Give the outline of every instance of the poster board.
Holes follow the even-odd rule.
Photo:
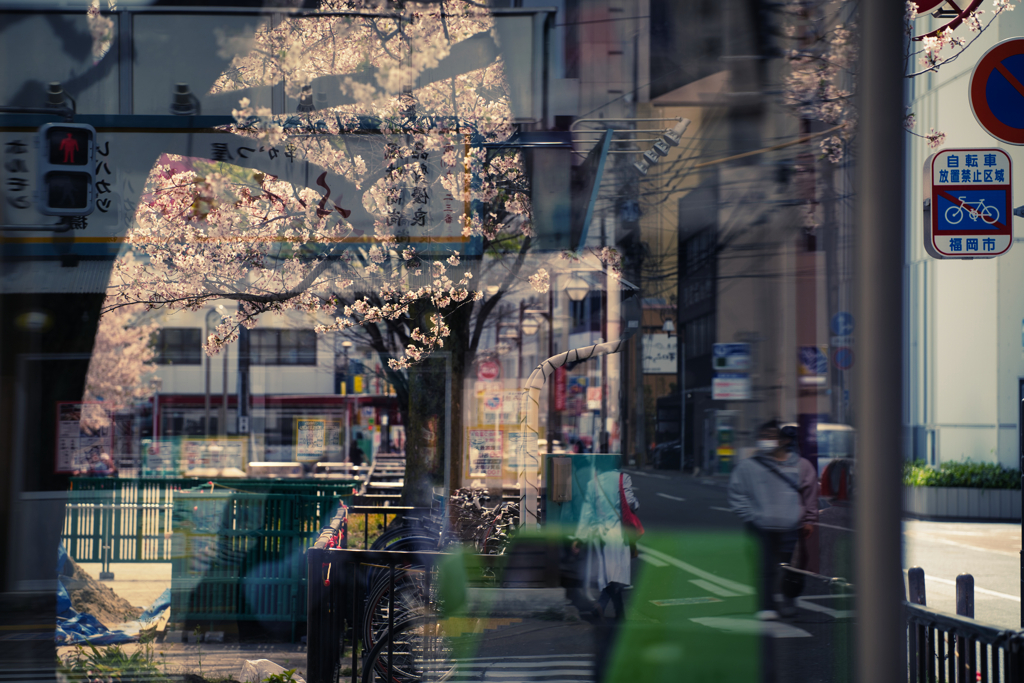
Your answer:
[[[57,402],[56,409],[57,432],[55,459],[55,473],[79,473],[85,475],[106,476],[100,469],[100,456],[105,453],[109,456],[113,453],[112,427],[109,415],[101,402]]]
[[[327,434],[327,420],[323,418],[294,417],[295,427],[294,431],[295,437],[295,461],[300,462],[317,462],[324,459],[326,450]]]

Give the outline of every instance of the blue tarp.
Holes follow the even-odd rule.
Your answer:
[[[58,552],[57,622],[55,639],[58,644],[65,645],[85,644],[102,645],[130,642],[137,639],[141,630],[152,626],[165,610],[169,608],[171,600],[171,591],[167,588],[137,619],[109,629],[92,615],[85,613],[78,613],[71,606],[70,599],[60,573],[67,559],[66,551],[60,546]]]

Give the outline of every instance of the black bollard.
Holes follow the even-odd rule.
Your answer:
[[[926,606],[926,595],[924,570],[919,567],[913,567],[908,570],[909,598],[910,603]]]
[[[956,613],[961,616],[965,616],[974,619],[974,580],[972,575],[968,574],[960,574],[956,580]]]

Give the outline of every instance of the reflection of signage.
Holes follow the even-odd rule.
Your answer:
[[[501,371],[501,364],[495,361],[488,360],[480,363],[477,372],[477,378],[481,381],[487,382],[496,380],[500,377]]]
[[[561,411],[566,409],[567,377],[567,372],[564,367],[558,367],[555,371],[555,410]]]
[[[483,424],[494,424],[511,425],[520,423],[520,407],[522,400],[522,393],[517,391],[506,391],[496,392],[492,391],[483,393],[482,410],[482,417],[478,423]]]
[[[834,366],[841,370],[847,370],[851,369],[854,363],[854,353],[852,349],[848,347],[834,347],[832,350],[832,357]]]
[[[745,343],[715,343],[713,347],[713,369],[717,372],[748,372],[751,366],[751,360],[750,345]]]
[[[501,474],[502,450],[502,432],[494,430],[469,430],[469,438],[470,470],[471,474],[496,476]]]
[[[677,352],[677,341],[665,333],[656,333],[643,336],[642,340],[643,356],[643,374],[674,374],[678,373]]]
[[[105,466],[101,463],[101,455],[112,453],[112,439],[110,421],[106,411],[100,402],[58,402],[57,407],[57,435],[55,472],[76,472],[98,474],[111,474],[99,471]]]
[[[851,313],[844,311],[840,311],[833,316],[830,322],[830,329],[833,335],[852,335],[855,326],[854,319]]]
[[[208,470],[213,469],[222,471],[226,469],[237,470],[234,474],[245,471],[248,461],[248,437],[169,437],[156,440],[143,440],[141,444],[142,448],[142,461],[141,465],[143,476],[150,477],[175,476],[195,476],[198,470],[207,470],[200,476],[214,476]],[[287,457],[280,458],[291,460],[291,446],[284,446],[288,450]]]
[[[76,255],[116,257],[122,247],[125,234],[130,228],[154,163],[163,154],[183,155],[255,170],[293,184],[296,191],[308,188],[318,193],[317,213],[346,219],[356,230],[340,243],[355,247],[374,242],[374,220],[384,220],[401,241],[413,244],[418,253],[444,252],[470,242],[462,233],[462,217],[468,207],[441,185],[453,167],[444,162],[445,155],[426,149],[412,149],[422,182],[401,187],[398,202],[382,201],[371,214],[359,198],[371,196],[345,177],[320,170],[298,148],[259,144],[249,137],[221,132],[205,133],[167,129],[157,132],[101,129],[87,149],[91,149],[91,181],[86,188],[74,187],[76,197],[84,190],[94,212],[76,222],[67,240],[55,244],[49,231],[23,231],[5,236],[6,248],[21,256],[55,256],[66,250]],[[0,176],[5,188],[4,224],[29,225],[57,223],[41,214],[37,197],[40,166],[33,149],[34,135],[16,131],[0,133]],[[360,134],[337,136],[371,164],[365,182],[369,187],[393,162],[385,136]],[[55,141],[58,162],[69,152],[76,154],[85,148],[80,140],[76,151],[69,142],[61,150],[61,139]],[[412,156],[399,161],[412,165]],[[11,156],[24,148],[25,156]],[[65,190],[59,185],[58,201]],[[68,124],[56,124],[65,130]]]
[[[295,417],[295,460],[301,462],[316,462],[323,458],[326,446],[326,420]]]
[[[824,347],[814,346],[800,346],[798,352],[798,367],[799,385],[823,385],[827,383],[828,363],[828,358]]]
[[[715,343],[713,347],[713,357],[712,362],[715,375],[712,380],[712,400],[751,400],[751,384],[748,372],[751,366],[751,358],[750,345],[745,343]]]
[[[712,380],[712,400],[750,400],[751,396],[751,384],[749,375],[741,374],[717,374]]]

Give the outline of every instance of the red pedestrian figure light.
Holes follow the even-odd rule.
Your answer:
[[[74,163],[75,154],[79,148],[79,144],[73,137],[72,133],[68,132],[65,139],[61,140],[61,141],[58,149],[64,153],[63,163]]]

